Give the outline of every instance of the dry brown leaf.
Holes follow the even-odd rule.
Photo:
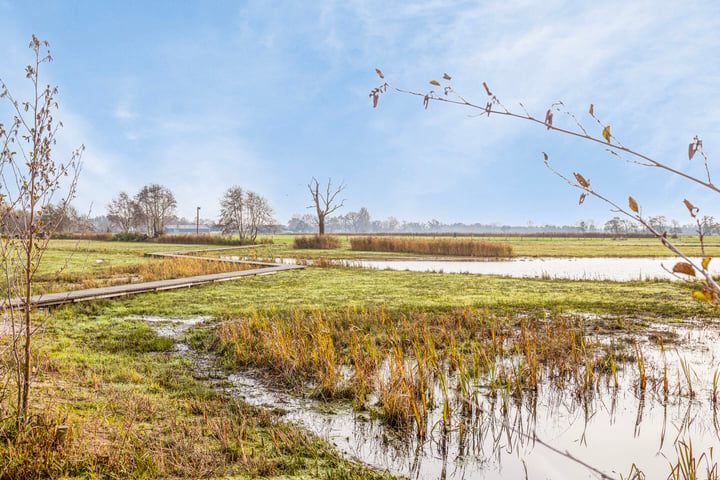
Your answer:
[[[443,74],[443,79],[448,80],[446,81],[450,81],[452,78],[451,76],[446,73]]]
[[[589,180],[587,180],[579,173],[574,172],[574,176],[577,181],[581,186],[585,188],[589,188],[590,184]]]
[[[611,139],[610,130],[610,126],[608,125],[603,129],[602,134],[605,139],[609,144]]]
[[[431,80],[429,83],[432,85],[437,86],[441,86],[439,82],[436,80]]]
[[[633,212],[638,213],[639,213],[639,208],[637,203],[635,199],[631,196],[629,196],[629,207]]]
[[[552,127],[553,115],[551,109],[548,109],[546,113],[545,122],[546,125],[548,130]]]
[[[699,208],[695,207],[691,202],[686,199],[684,199],[684,203],[688,210],[689,210],[691,217],[695,218],[698,212],[699,212]]]
[[[381,79],[384,79],[385,78],[381,70],[377,68],[376,67],[376,72]]]
[[[672,272],[679,273],[691,276],[695,276],[695,270],[692,265],[686,262],[679,262],[674,265]]]
[[[591,104],[589,110],[589,114],[592,116],[594,116],[594,106],[595,105]]]
[[[483,82],[483,85],[488,95],[488,96],[492,96],[492,94],[487,85],[486,82]]]
[[[579,200],[579,205],[582,205],[587,195],[587,194],[583,192],[580,197]]]

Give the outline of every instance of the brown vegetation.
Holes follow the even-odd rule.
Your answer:
[[[355,251],[370,251],[393,252],[472,257],[509,257],[513,255],[513,250],[511,244],[468,239],[419,239],[403,237],[372,237],[355,237],[351,239],[351,248]]]
[[[75,289],[85,289],[132,283],[146,282],[236,271],[252,268],[250,265],[236,262],[211,261],[195,258],[174,257],[155,260],[151,262],[112,266],[100,271],[95,270],[82,273],[63,272],[58,274],[50,274],[38,279],[45,293]]]
[[[54,235],[53,238],[57,239],[78,240],[115,241],[138,242],[152,242],[170,244],[189,244],[240,246],[254,243],[247,240],[241,240],[230,235],[212,235],[204,234],[200,235],[192,234],[169,234],[161,235],[156,238],[149,238],[146,234],[130,232],[131,233],[117,233],[115,234],[107,232],[97,233],[74,233],[62,232]],[[272,243],[272,240],[267,239],[263,239],[258,243]]]
[[[315,235],[313,236],[305,236],[295,237],[293,243],[293,248],[298,249],[337,249],[341,247],[341,242],[337,237],[330,235]]]
[[[441,406],[451,414],[452,405],[457,403],[454,391],[467,398],[472,396],[469,385],[480,384],[504,397],[522,397],[525,390],[536,390],[544,378],[552,378],[553,384],[580,394],[600,387],[601,383],[611,388],[615,381],[617,354],[588,336],[581,321],[564,317],[549,319],[534,317],[515,319],[497,317],[480,310],[466,309],[429,313],[421,311],[387,313],[383,310],[348,310],[342,311],[291,312],[247,315],[223,323],[218,333],[226,357],[238,366],[258,368],[270,372],[279,383],[301,389],[306,381],[314,385],[315,395],[322,398],[352,397],[357,407],[365,406],[368,393],[377,395],[381,409],[378,414],[392,426],[413,429],[421,437],[427,430],[427,412],[434,406]]]

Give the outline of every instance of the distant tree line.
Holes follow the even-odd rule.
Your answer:
[[[547,233],[605,233],[619,236],[642,233],[643,229],[637,223],[617,217],[611,219],[599,227],[593,220],[583,220],[571,225],[559,225],[549,224],[535,225],[529,222],[525,225],[513,225],[497,223],[444,223],[436,219],[432,219],[426,222],[400,220],[393,216],[380,220],[373,220],[367,208],[363,207],[358,210],[325,219],[325,233],[400,233],[445,234],[449,233],[468,234],[524,234]],[[287,223],[284,230],[293,233],[307,233],[318,232],[317,217],[310,214],[294,214]],[[676,220],[667,221],[664,215],[650,218],[660,231],[667,231],[668,234],[687,235],[697,234],[697,227],[692,224],[681,224]],[[702,222],[704,235],[720,235],[720,224],[712,217],[705,217]]]
[[[525,225],[513,225],[497,223],[444,223],[436,219],[423,222],[401,220],[393,216],[382,219],[373,219],[368,209],[364,206],[358,210],[323,218],[325,233],[352,233],[483,234],[529,234],[544,233],[583,234],[610,234],[615,236],[634,235],[643,232],[643,228],[635,222],[616,216],[599,225],[592,220],[581,220],[572,225],[536,224],[529,222]],[[176,216],[177,204],[174,193],[166,187],[156,184],[145,185],[134,197],[122,191],[106,206],[106,215],[92,217],[80,213],[70,204],[59,223],[58,232],[65,233],[117,232],[125,233],[136,232],[155,238],[163,233],[168,224],[194,224],[196,220]],[[258,234],[284,231],[291,233],[317,233],[319,229],[317,214],[294,214],[286,224],[279,224],[274,217],[274,212],[267,199],[259,194],[239,186],[232,186],[226,190],[220,201],[220,213],[217,219],[201,218],[201,223],[210,227],[212,231],[236,235],[242,240],[255,241]],[[665,216],[648,217],[648,221],[656,230],[666,232],[670,235],[698,235],[698,226],[694,224],[681,224],[675,219],[667,220]],[[700,218],[700,228],[703,235],[720,235],[720,223],[712,215]],[[43,212],[48,224],[55,224],[55,218],[61,218],[61,205],[48,205]]]

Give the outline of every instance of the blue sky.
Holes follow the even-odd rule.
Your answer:
[[[413,221],[431,220],[513,224],[571,224],[586,218],[602,223],[613,215],[605,204],[591,199],[578,206],[578,193],[543,167],[542,151],[549,153],[553,165],[564,173],[583,172],[597,190],[623,203],[632,193],[648,216],[662,214],[685,223],[690,220],[681,199],[687,197],[707,215],[715,215],[716,196],[679,179],[611,157],[602,148],[511,119],[470,117],[464,108],[433,104],[425,112],[420,99],[398,94],[386,94],[374,110],[367,93],[380,82],[373,69],[381,68],[390,84],[423,92],[431,88],[428,81],[449,72],[455,90],[480,103],[486,101],[482,81],[511,109],[521,102],[539,118],[553,101],[562,100],[587,128],[595,128],[586,114],[589,104],[625,145],[702,177],[704,170],[699,160],[687,161],[687,146],[695,133],[701,137],[711,161],[720,162],[720,61],[720,6],[717,2],[439,1],[182,2],[16,1],[0,0],[0,75],[18,98],[28,89],[22,73],[31,56],[27,44],[33,33],[50,42],[55,61],[43,71],[43,80],[60,86],[60,118],[65,124],[57,151],[60,156],[83,142],[87,148],[75,205],[97,216],[121,189],[133,194],[147,183],[162,183],[176,193],[179,214],[192,218],[198,205],[203,217],[216,217],[222,192],[236,184],[265,195],[283,223],[294,213],[310,213],[307,184],[313,176],[347,183],[345,212],[366,206],[375,220],[392,216]]]

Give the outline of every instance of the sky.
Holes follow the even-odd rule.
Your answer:
[[[266,196],[279,222],[287,222],[293,214],[312,213],[307,185],[312,178],[346,184],[342,214],[366,207],[374,220],[393,216],[405,220],[524,225],[571,224],[591,219],[600,224],[614,215],[608,205],[592,198],[578,205],[579,192],[544,167],[542,151],[548,153],[552,166],[563,174],[582,173],[598,192],[624,205],[632,194],[646,216],[661,215],[687,223],[691,220],[682,202],[685,197],[701,209],[700,215],[715,215],[716,194],[682,179],[608,154],[602,146],[553,132],[523,120],[481,115],[466,107],[431,103],[425,111],[421,98],[389,91],[374,110],[368,92],[385,81],[396,87],[424,93],[447,71],[454,90],[470,101],[485,105],[484,81],[507,108],[542,118],[552,103],[560,100],[590,133],[599,137],[602,128],[587,114],[589,105],[623,144],[672,167],[706,179],[702,159],[687,160],[687,146],[695,134],[702,138],[712,176],[720,178],[720,66],[720,3],[709,1],[457,1],[419,0],[403,2],[365,0],[319,1],[22,1],[0,0],[0,77],[18,99],[30,92],[23,72],[33,53],[26,47],[33,34],[49,42],[54,61],[41,69],[42,81],[60,87],[58,118],[64,123],[55,152],[58,160],[83,143],[86,147],[75,206],[93,216],[105,214],[106,205],[122,190],[134,195],[144,185],[157,182],[171,189],[177,198],[179,215],[194,218],[198,205],[204,218],[217,219],[220,199],[229,187],[237,185]],[[570,116],[555,114],[554,125],[573,127]],[[0,123],[8,119],[7,104],[0,105]]]

